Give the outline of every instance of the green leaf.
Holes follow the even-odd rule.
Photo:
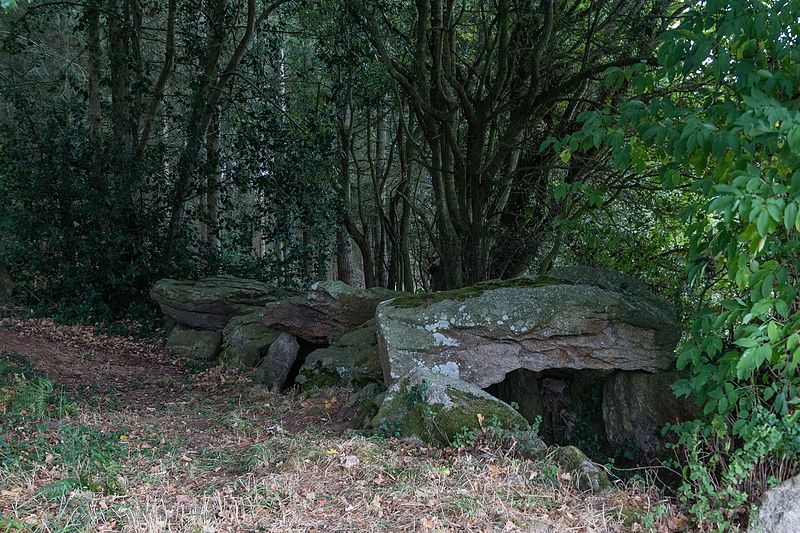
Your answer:
[[[750,313],[753,315],[760,315],[767,312],[772,308],[773,304],[773,299],[761,299],[751,308]]]
[[[772,292],[774,281],[774,275],[772,272],[768,272],[764,277],[761,286],[761,296],[764,298],[769,298],[772,296]]]
[[[788,318],[789,314],[789,304],[785,300],[779,299],[775,301],[775,307],[776,311],[784,318]]]
[[[757,219],[756,225],[759,235],[763,236],[767,235],[770,218],[768,210],[762,210],[759,215]]]
[[[737,379],[744,379],[745,376],[750,374],[755,367],[755,349],[747,349],[743,353],[736,366]]]
[[[798,205],[794,202],[790,202],[786,207],[784,214],[784,226],[787,231],[791,231],[794,227],[797,220],[798,210]]]
[[[776,203],[770,202],[767,205],[767,211],[774,221],[779,222],[782,220],[782,215],[780,207]]]
[[[780,329],[777,323],[772,320],[769,324],[767,329],[770,342],[774,343],[778,341],[780,334]]]
[[[787,349],[791,351],[792,350],[797,347],[800,342],[800,334],[799,334],[795,332],[790,335],[787,340]]]
[[[729,405],[727,397],[723,397],[719,399],[717,410],[720,415],[725,414],[728,410]]]
[[[761,342],[754,338],[748,337],[744,337],[735,340],[734,343],[736,345],[745,348],[751,348],[757,346]]]
[[[791,129],[787,136],[787,142],[791,151],[795,153],[796,155],[800,155],[800,126],[796,126]]]
[[[754,359],[755,363],[755,369],[757,369],[767,360],[771,357],[772,353],[772,348],[767,344],[765,344],[755,349]]]

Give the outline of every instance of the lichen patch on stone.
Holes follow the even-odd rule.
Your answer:
[[[433,366],[432,371],[436,373],[442,374],[452,378],[458,379],[460,376],[460,372],[459,365],[455,362],[451,361],[446,363]]]
[[[454,339],[437,332],[433,334],[434,340],[434,344],[437,346],[444,346],[457,347],[459,343]]]

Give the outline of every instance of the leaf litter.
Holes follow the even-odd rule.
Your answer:
[[[0,427],[0,531],[60,531],[67,530],[140,532],[361,531],[481,532],[492,531],[643,531],[652,515],[652,530],[673,531],[682,527],[682,516],[649,487],[620,487],[595,495],[577,492],[555,466],[514,458],[508,452],[487,447],[465,450],[432,448],[412,441],[365,436],[342,424],[340,411],[351,391],[342,388],[281,394],[253,385],[247,372],[218,366],[199,373],[189,371],[189,362],[170,355],[160,339],[98,333],[96,327],[59,325],[49,320],[0,319],[0,356],[23,356],[33,369],[60,385],[77,407],[72,414],[29,420],[19,427]],[[77,431],[78,455],[67,444]]]

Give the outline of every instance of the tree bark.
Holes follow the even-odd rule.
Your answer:
[[[163,99],[165,89],[169,78],[173,70],[175,57],[175,32],[176,10],[176,0],[169,0],[168,7],[164,62],[158,78],[153,89],[153,93],[149,101],[148,106],[140,122],[141,126],[138,136],[136,152],[137,156],[141,157],[145,150],[149,141],[154,123],[161,103]]]
[[[131,94],[130,89],[131,81],[129,65],[132,56],[131,33],[131,17],[130,0],[124,0],[118,3],[112,2],[110,12],[107,17],[108,25],[108,49],[110,73],[111,112],[113,139],[112,153],[114,154],[114,167],[124,189],[131,185],[134,172],[134,137],[135,133],[134,120],[131,108]]]
[[[88,66],[88,82],[87,86],[88,106],[89,140],[91,149],[92,171],[95,183],[99,183],[102,176],[102,165],[101,124],[102,116],[100,86],[101,74],[100,15],[99,0],[90,0],[87,9],[88,30],[87,34]]]
[[[205,227],[204,242],[211,257],[218,253],[220,248],[219,227],[219,196],[221,184],[222,172],[220,157],[220,130],[221,126],[219,110],[215,110],[207,136],[206,149],[206,185],[204,223]]]
[[[189,194],[196,182],[200,163],[199,154],[204,145],[207,131],[224,92],[237,70],[251,44],[258,26],[278,7],[288,2],[288,0],[276,0],[264,9],[259,15],[256,9],[256,0],[247,0],[247,12],[244,30],[227,62],[222,67],[219,62],[225,40],[231,28],[225,26],[225,0],[210,0],[209,13],[210,30],[207,51],[203,59],[204,67],[200,84],[193,96],[186,133],[187,139],[178,161],[176,181],[171,197],[171,209],[166,237],[167,241],[165,248],[167,255],[174,255],[176,240],[186,201]]]
[[[340,149],[340,157],[339,184],[341,207],[342,211],[341,222],[358,247],[362,257],[364,276],[364,283],[367,288],[377,286],[372,251],[366,233],[359,230],[352,214],[352,177],[351,160],[353,133],[353,124],[351,94],[348,90],[345,100],[340,106],[337,127]]]
[[[351,286],[357,286],[358,282],[356,278],[356,268],[354,263],[353,252],[349,234],[344,227],[341,227],[337,233],[337,279]]]

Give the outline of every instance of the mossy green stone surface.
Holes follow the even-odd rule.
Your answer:
[[[580,490],[596,492],[608,488],[611,484],[605,470],[590,460],[581,450],[574,446],[569,445],[549,448],[532,448],[528,453],[524,453],[523,457],[539,461],[551,461],[557,464],[561,469],[570,474],[573,485]]]
[[[325,281],[313,284],[306,295],[291,298],[267,305],[264,311],[264,322],[266,326],[289,333],[301,339],[317,344],[329,344],[344,334],[357,328],[375,316],[375,308],[381,302],[404,294],[380,288],[360,289],[349,286],[339,281]]]
[[[329,347],[316,350],[309,354],[298,376],[298,382],[305,388],[336,386],[351,386],[357,388],[362,387],[370,383],[382,383],[382,373],[378,356],[377,342],[375,333],[376,323],[372,318],[354,330],[339,337]]]
[[[474,386],[462,381],[418,367],[392,386],[389,390],[373,421],[373,427],[391,433],[398,432],[405,436],[415,436],[427,442],[449,445],[457,434],[465,430],[481,428],[480,415],[484,428],[492,426],[507,429],[529,429],[528,422],[511,407]]]
[[[167,348],[178,355],[183,357],[207,360],[215,357],[219,352],[222,340],[221,334],[217,332],[179,328],[175,328],[168,337],[166,344]]]
[[[223,345],[219,360],[227,365],[247,368],[256,366],[261,359],[266,355],[270,346],[277,338],[280,332],[267,328],[263,323],[263,317],[261,311],[242,316],[232,318],[223,331]]]
[[[371,383],[352,394],[348,399],[345,405],[346,409],[355,409],[355,422],[358,427],[369,427],[380,406],[383,401],[386,390],[385,386],[381,383]]]
[[[159,304],[162,313],[178,323],[196,329],[221,331],[233,317],[244,315],[257,311],[266,304],[294,296],[298,292],[274,287],[255,280],[239,278],[225,275],[204,278],[197,280],[183,280],[163,279],[158,281],[150,291],[150,297]]]
[[[417,308],[427,306],[442,301],[449,301],[458,302],[479,296],[487,291],[498,288],[525,288],[538,287],[555,284],[563,284],[567,282],[545,276],[543,277],[521,277],[508,280],[493,280],[480,283],[472,286],[459,289],[402,296],[392,300],[392,306],[402,308]]]
[[[551,458],[564,470],[571,473],[573,484],[581,490],[590,491],[597,491],[610,487],[610,482],[605,471],[593,462],[579,449],[574,446],[562,446],[554,449]]]

